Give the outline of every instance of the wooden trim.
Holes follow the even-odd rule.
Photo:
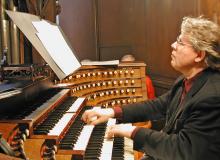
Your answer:
[[[155,76],[150,75],[151,78],[155,89],[156,96],[159,96],[166,92],[171,88],[173,84],[176,79],[177,78],[171,77],[164,77],[163,75],[159,75]]]

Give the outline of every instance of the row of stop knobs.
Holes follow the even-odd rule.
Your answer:
[[[109,101],[111,102],[102,103],[101,106],[107,107],[111,107],[115,105],[121,105],[125,104],[136,103],[137,102],[137,98],[131,98],[133,99],[128,98],[130,99],[124,99]]]
[[[135,88],[131,89],[127,88],[129,89],[114,90],[112,90],[104,91],[99,93],[95,93],[87,97],[88,100],[95,99],[99,97],[109,96],[110,95],[125,94],[125,93],[128,94],[130,93],[135,94],[136,90]]]
[[[90,77],[105,76],[115,76],[119,75],[119,76],[123,75],[127,76],[125,75],[132,75],[130,76],[134,75],[134,70],[116,70],[114,71],[109,71],[99,72],[101,71],[97,72],[92,72],[77,74],[74,76],[69,76],[68,79],[70,80],[74,78],[83,78]]]
[[[124,84],[125,86],[129,85],[129,80],[118,80],[120,81],[115,80],[113,81],[106,81],[94,83],[81,85],[74,88],[71,90],[74,92],[85,89],[90,88],[92,88],[104,86],[111,86],[122,85]],[[135,80],[130,80],[130,84],[133,85],[135,84]]]

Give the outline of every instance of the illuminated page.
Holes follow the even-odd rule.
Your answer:
[[[75,56],[71,49],[66,42],[66,41],[63,36],[58,27],[59,26],[53,25],[43,20],[42,21],[32,22],[38,33],[36,33],[38,37],[50,55],[51,57],[59,67],[65,74],[66,75],[68,75],[72,73],[81,66],[81,65]]]

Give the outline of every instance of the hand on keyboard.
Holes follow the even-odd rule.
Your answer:
[[[114,110],[111,108],[103,109],[97,108],[99,109],[95,108],[94,109],[88,110],[83,113],[82,118],[83,121],[88,124],[95,125],[108,121],[109,118],[113,118],[114,116]]]
[[[117,125],[113,125],[108,127],[107,138],[110,138],[118,136],[119,137],[124,137],[131,138],[131,135],[134,130],[137,127],[130,125],[132,124],[121,124]]]

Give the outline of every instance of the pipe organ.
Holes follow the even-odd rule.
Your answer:
[[[85,124],[81,119],[81,117],[85,110],[97,107],[109,107],[139,102],[147,100],[147,96],[145,80],[145,64],[140,62],[126,63],[119,63],[119,65],[93,65],[83,66],[73,73],[62,80],[57,80],[56,76],[47,64],[19,64],[24,61],[25,53],[18,53],[16,48],[16,54],[8,49],[6,53],[0,55],[2,61],[5,55],[11,60],[1,64],[0,69],[0,158],[5,155],[5,158],[10,157],[11,159],[50,160],[71,160],[118,159],[134,159],[132,147],[132,143],[129,139],[121,138],[115,138],[109,141],[105,137],[107,126],[117,123],[115,119],[110,119],[107,123],[95,126]],[[38,5],[44,8],[38,9],[39,7],[34,0],[28,0],[31,5],[26,8],[35,8],[37,13],[46,18],[46,12],[50,2],[54,4],[54,1],[41,0]],[[4,35],[1,39],[1,44],[6,44],[5,38],[10,38],[5,31]],[[12,45],[16,44],[16,47],[23,36],[15,38]],[[19,51],[24,51],[25,49],[19,45]],[[1,45],[1,50],[6,49],[5,45]],[[3,7],[6,1],[2,0],[1,6]],[[11,38],[17,35],[16,29]],[[14,7],[11,0],[10,7]],[[21,4],[25,1],[17,1]],[[17,57],[13,60],[10,58]],[[32,53],[27,54],[32,56]]]
[[[22,99],[20,103],[17,102],[12,103],[13,99],[19,99],[17,94],[11,97],[4,98],[0,99],[0,103],[5,105],[7,107],[14,108],[13,112],[9,110],[2,111],[0,119],[0,130],[6,138],[11,147],[15,151],[17,156],[21,158],[40,159],[55,159],[59,160],[66,159],[89,159],[91,150],[88,146],[92,145],[92,137],[96,135],[93,135],[97,129],[99,137],[104,145],[104,135],[107,123],[105,126],[97,126],[92,128],[83,123],[80,118],[82,114],[86,109],[90,109],[94,106],[111,107],[118,104],[122,105],[129,103],[139,102],[147,99],[145,79],[145,64],[141,63],[122,63],[117,66],[83,66],[76,72],[61,81],[57,81],[52,85],[48,82],[50,78],[49,74],[44,75],[44,78],[28,78],[34,79],[35,87],[44,88],[39,91],[38,95],[29,102],[30,98]],[[27,89],[34,87],[31,85],[26,87],[22,92],[27,91],[32,93],[21,93],[19,94],[33,97],[34,91]],[[100,131],[99,127],[103,128],[102,135],[99,135]],[[5,132],[4,128],[8,128],[9,132]],[[113,140],[112,147],[116,145]],[[124,143],[124,139],[118,141]],[[85,137],[89,137],[86,142]],[[96,156],[101,156],[98,152]],[[6,126],[14,126],[12,127],[4,127]],[[14,147],[16,143],[18,147]],[[17,103],[19,106],[14,105]],[[83,146],[81,144],[85,142]]]

